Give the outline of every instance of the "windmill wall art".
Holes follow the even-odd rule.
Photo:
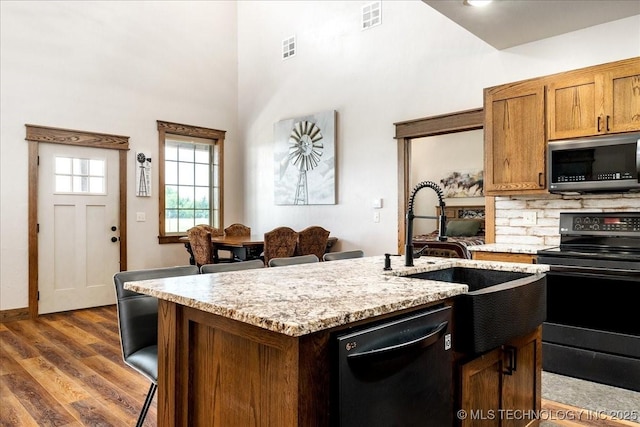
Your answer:
[[[274,127],[275,144],[274,151],[274,197],[276,205],[308,205],[335,204],[335,165],[336,111],[332,110],[305,116],[282,120],[276,123]]]

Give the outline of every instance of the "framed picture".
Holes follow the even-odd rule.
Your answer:
[[[333,110],[279,121],[274,125],[274,199],[276,205],[310,205],[335,204],[335,167],[336,111]]]
[[[151,158],[148,158],[145,154],[140,152],[141,153],[136,153],[136,196],[141,197],[151,197]]]
[[[466,197],[483,197],[483,170],[476,170],[474,171],[459,171],[452,172],[439,181],[440,182],[445,198]]]

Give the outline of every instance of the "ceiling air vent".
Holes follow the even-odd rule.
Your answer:
[[[381,1],[377,1],[368,4],[362,7],[362,22],[361,29],[364,30],[381,24]]]
[[[282,60],[287,59],[293,56],[295,56],[296,50],[296,40],[295,36],[291,36],[291,37],[284,39],[282,43]]]

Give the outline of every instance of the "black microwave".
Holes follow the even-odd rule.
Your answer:
[[[580,193],[597,192],[609,192],[640,191],[640,133],[613,135],[567,140],[549,141],[547,152],[547,163],[549,191],[553,193],[574,192]]]

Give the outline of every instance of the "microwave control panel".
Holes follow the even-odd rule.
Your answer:
[[[634,179],[633,173],[629,172],[609,172],[607,173],[601,173],[596,175],[592,178],[584,175],[562,175],[557,177],[557,182],[572,182],[595,181],[608,181],[623,180]]]

